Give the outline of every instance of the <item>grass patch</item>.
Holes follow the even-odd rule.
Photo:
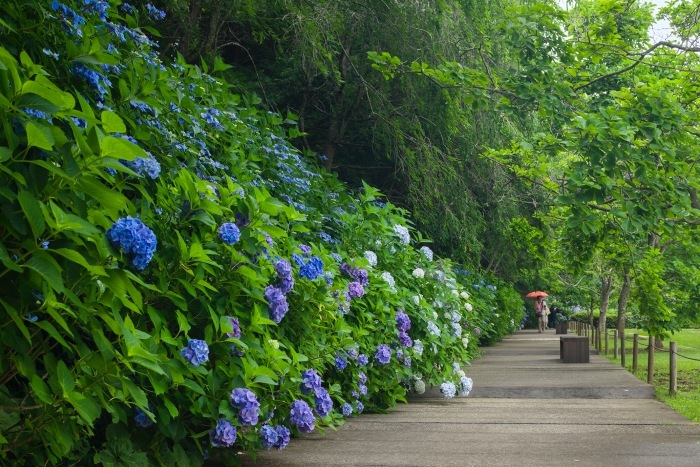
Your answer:
[[[695,422],[700,423],[700,362],[677,357],[677,375],[678,391],[676,396],[669,395],[669,374],[670,356],[668,352],[656,350],[654,366],[654,383],[657,398],[666,403],[682,415]],[[625,344],[626,366],[628,371],[632,372],[633,358],[632,360],[633,347],[632,336],[636,333],[640,335],[638,361],[638,370],[634,375],[646,382],[647,376],[648,355],[647,351],[648,335],[645,331],[634,329],[628,329],[625,333],[627,339]],[[688,357],[700,359],[700,329],[687,329],[673,335],[670,340],[677,343],[677,352]],[[600,353],[607,359],[619,365],[621,364],[620,358],[613,358],[613,340],[610,336],[609,345],[609,354]],[[669,347],[669,340],[664,340],[664,347],[667,351]]]

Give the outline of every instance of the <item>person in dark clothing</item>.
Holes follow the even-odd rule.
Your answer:
[[[548,317],[548,327],[553,328],[556,326],[556,314],[561,313],[561,309],[554,305],[551,308],[551,312]]]

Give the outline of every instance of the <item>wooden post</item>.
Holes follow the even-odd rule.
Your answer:
[[[615,329],[613,334],[614,338],[614,358],[617,359],[618,357],[618,333],[617,329]]]
[[[633,373],[636,373],[638,370],[638,360],[639,334],[634,334],[633,337]]]
[[[677,349],[677,342],[670,342],[670,386],[669,391],[670,395],[676,395],[677,391],[677,357],[676,353]]]
[[[626,369],[626,355],[625,351],[626,348],[625,335],[623,331],[621,334],[620,332],[620,352],[621,366]]]
[[[609,333],[607,329],[606,328],[605,335],[605,355],[608,355],[609,353]]]
[[[653,384],[654,368],[654,336],[649,336],[648,360],[647,379],[647,384]]]

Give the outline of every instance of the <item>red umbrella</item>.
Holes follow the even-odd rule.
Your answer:
[[[544,292],[540,291],[535,291],[537,292],[532,292],[526,295],[526,298],[533,298],[544,297],[548,297],[548,294]]]

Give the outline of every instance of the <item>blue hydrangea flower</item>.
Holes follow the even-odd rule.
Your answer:
[[[363,396],[367,394],[367,386],[364,384],[360,383],[359,385],[358,383],[358,389],[361,395],[363,395]]]
[[[359,366],[366,366],[368,363],[368,359],[367,355],[363,354],[360,354],[358,357],[357,362]]]
[[[377,349],[375,356],[376,360],[379,364],[384,365],[389,363],[392,355],[392,351],[388,346],[384,344],[380,344]]]
[[[315,405],[315,411],[319,417],[324,418],[329,414],[333,407],[333,403],[331,399],[329,394],[325,388],[321,387],[315,391],[314,399]]]
[[[316,371],[312,369],[309,369],[302,372],[302,382],[300,386],[300,390],[304,395],[308,395],[318,390],[321,386],[322,381],[320,377]]]
[[[197,366],[208,361],[209,348],[205,341],[196,339],[190,339],[187,346],[181,350],[181,356],[192,365]]]
[[[46,241],[44,242],[42,242],[41,247],[44,249],[48,249],[50,242]]]
[[[351,299],[356,298],[361,298],[364,294],[364,289],[362,285],[358,282],[350,282],[348,285],[348,295]]]
[[[360,383],[365,384],[366,384],[367,380],[367,376],[366,375],[363,371],[359,371],[358,374],[358,379]]]
[[[398,311],[395,318],[396,322],[397,329],[404,332],[410,329],[411,323],[409,316],[405,313]]]
[[[231,405],[234,407],[239,409],[238,422],[242,425],[254,425],[258,424],[259,410],[260,405],[255,394],[251,391],[245,388],[235,388],[231,394]]]
[[[147,11],[149,16],[154,20],[161,20],[165,18],[166,14],[164,11],[158,9],[149,3],[146,6]]]
[[[287,312],[289,308],[285,295],[283,294],[281,290],[273,286],[268,286],[265,290],[264,299],[269,303],[269,315],[271,320],[278,324],[279,324]]]
[[[152,230],[145,226],[141,220],[127,216],[116,221],[113,225],[106,233],[108,238],[116,248],[122,249],[125,254],[132,254],[132,263],[137,270],[143,270],[151,260],[156,249],[157,243],[156,237]]]
[[[138,157],[132,161],[120,160],[122,164],[130,168],[140,175],[147,174],[150,178],[155,180],[161,174],[161,166],[155,158],[149,153],[147,153],[149,157],[145,158]]]
[[[353,410],[351,405],[348,403],[346,403],[341,406],[341,410],[344,416],[346,416],[346,417],[352,414]]]
[[[224,418],[218,419],[218,421],[215,429],[209,432],[212,446],[217,447],[231,447],[237,439],[236,427],[231,422]]]
[[[357,391],[352,391],[351,393],[351,397],[356,398],[354,399],[359,399],[360,397]]]
[[[25,316],[27,319],[33,322],[37,322],[38,320],[38,316],[27,313]]]
[[[238,319],[233,317],[227,316],[232,327],[233,331],[233,333],[227,333],[228,338],[240,338],[241,334],[240,324]]]
[[[357,412],[360,413],[364,410],[364,404],[362,402],[358,401],[357,402],[356,404],[357,408]]]
[[[240,231],[238,227],[234,224],[230,222],[222,224],[218,229],[219,235],[219,239],[228,245],[231,246],[238,242],[240,238]]]
[[[323,261],[318,257],[312,257],[300,266],[299,275],[301,277],[307,278],[309,280],[314,280],[318,277],[323,274],[323,270],[324,266]]]
[[[342,258],[339,254],[335,253],[331,253],[330,256],[337,262],[342,262]]]
[[[455,396],[456,392],[456,387],[453,383],[448,381],[441,384],[441,390],[445,398],[452,398]]]
[[[314,428],[315,418],[308,404],[302,400],[296,400],[291,404],[290,413],[290,422],[299,428],[300,433],[310,433]]]
[[[135,407],[135,413],[134,418],[137,426],[145,428],[150,426],[154,423],[152,419],[147,415],[145,411],[138,407]],[[149,404],[149,412],[153,412],[153,407]]]
[[[412,347],[413,343],[410,337],[407,333],[403,332],[398,333],[399,344],[403,347]]]
[[[336,355],[335,360],[335,368],[339,371],[340,371],[344,370],[347,366],[347,361],[342,358]]]
[[[263,448],[269,449],[274,446],[277,445],[279,436],[275,428],[269,425],[264,425],[259,432]]]
[[[290,440],[290,435],[291,435],[290,431],[287,427],[280,425],[275,427],[278,436],[278,440],[275,447],[280,450],[285,448],[289,444]]]

